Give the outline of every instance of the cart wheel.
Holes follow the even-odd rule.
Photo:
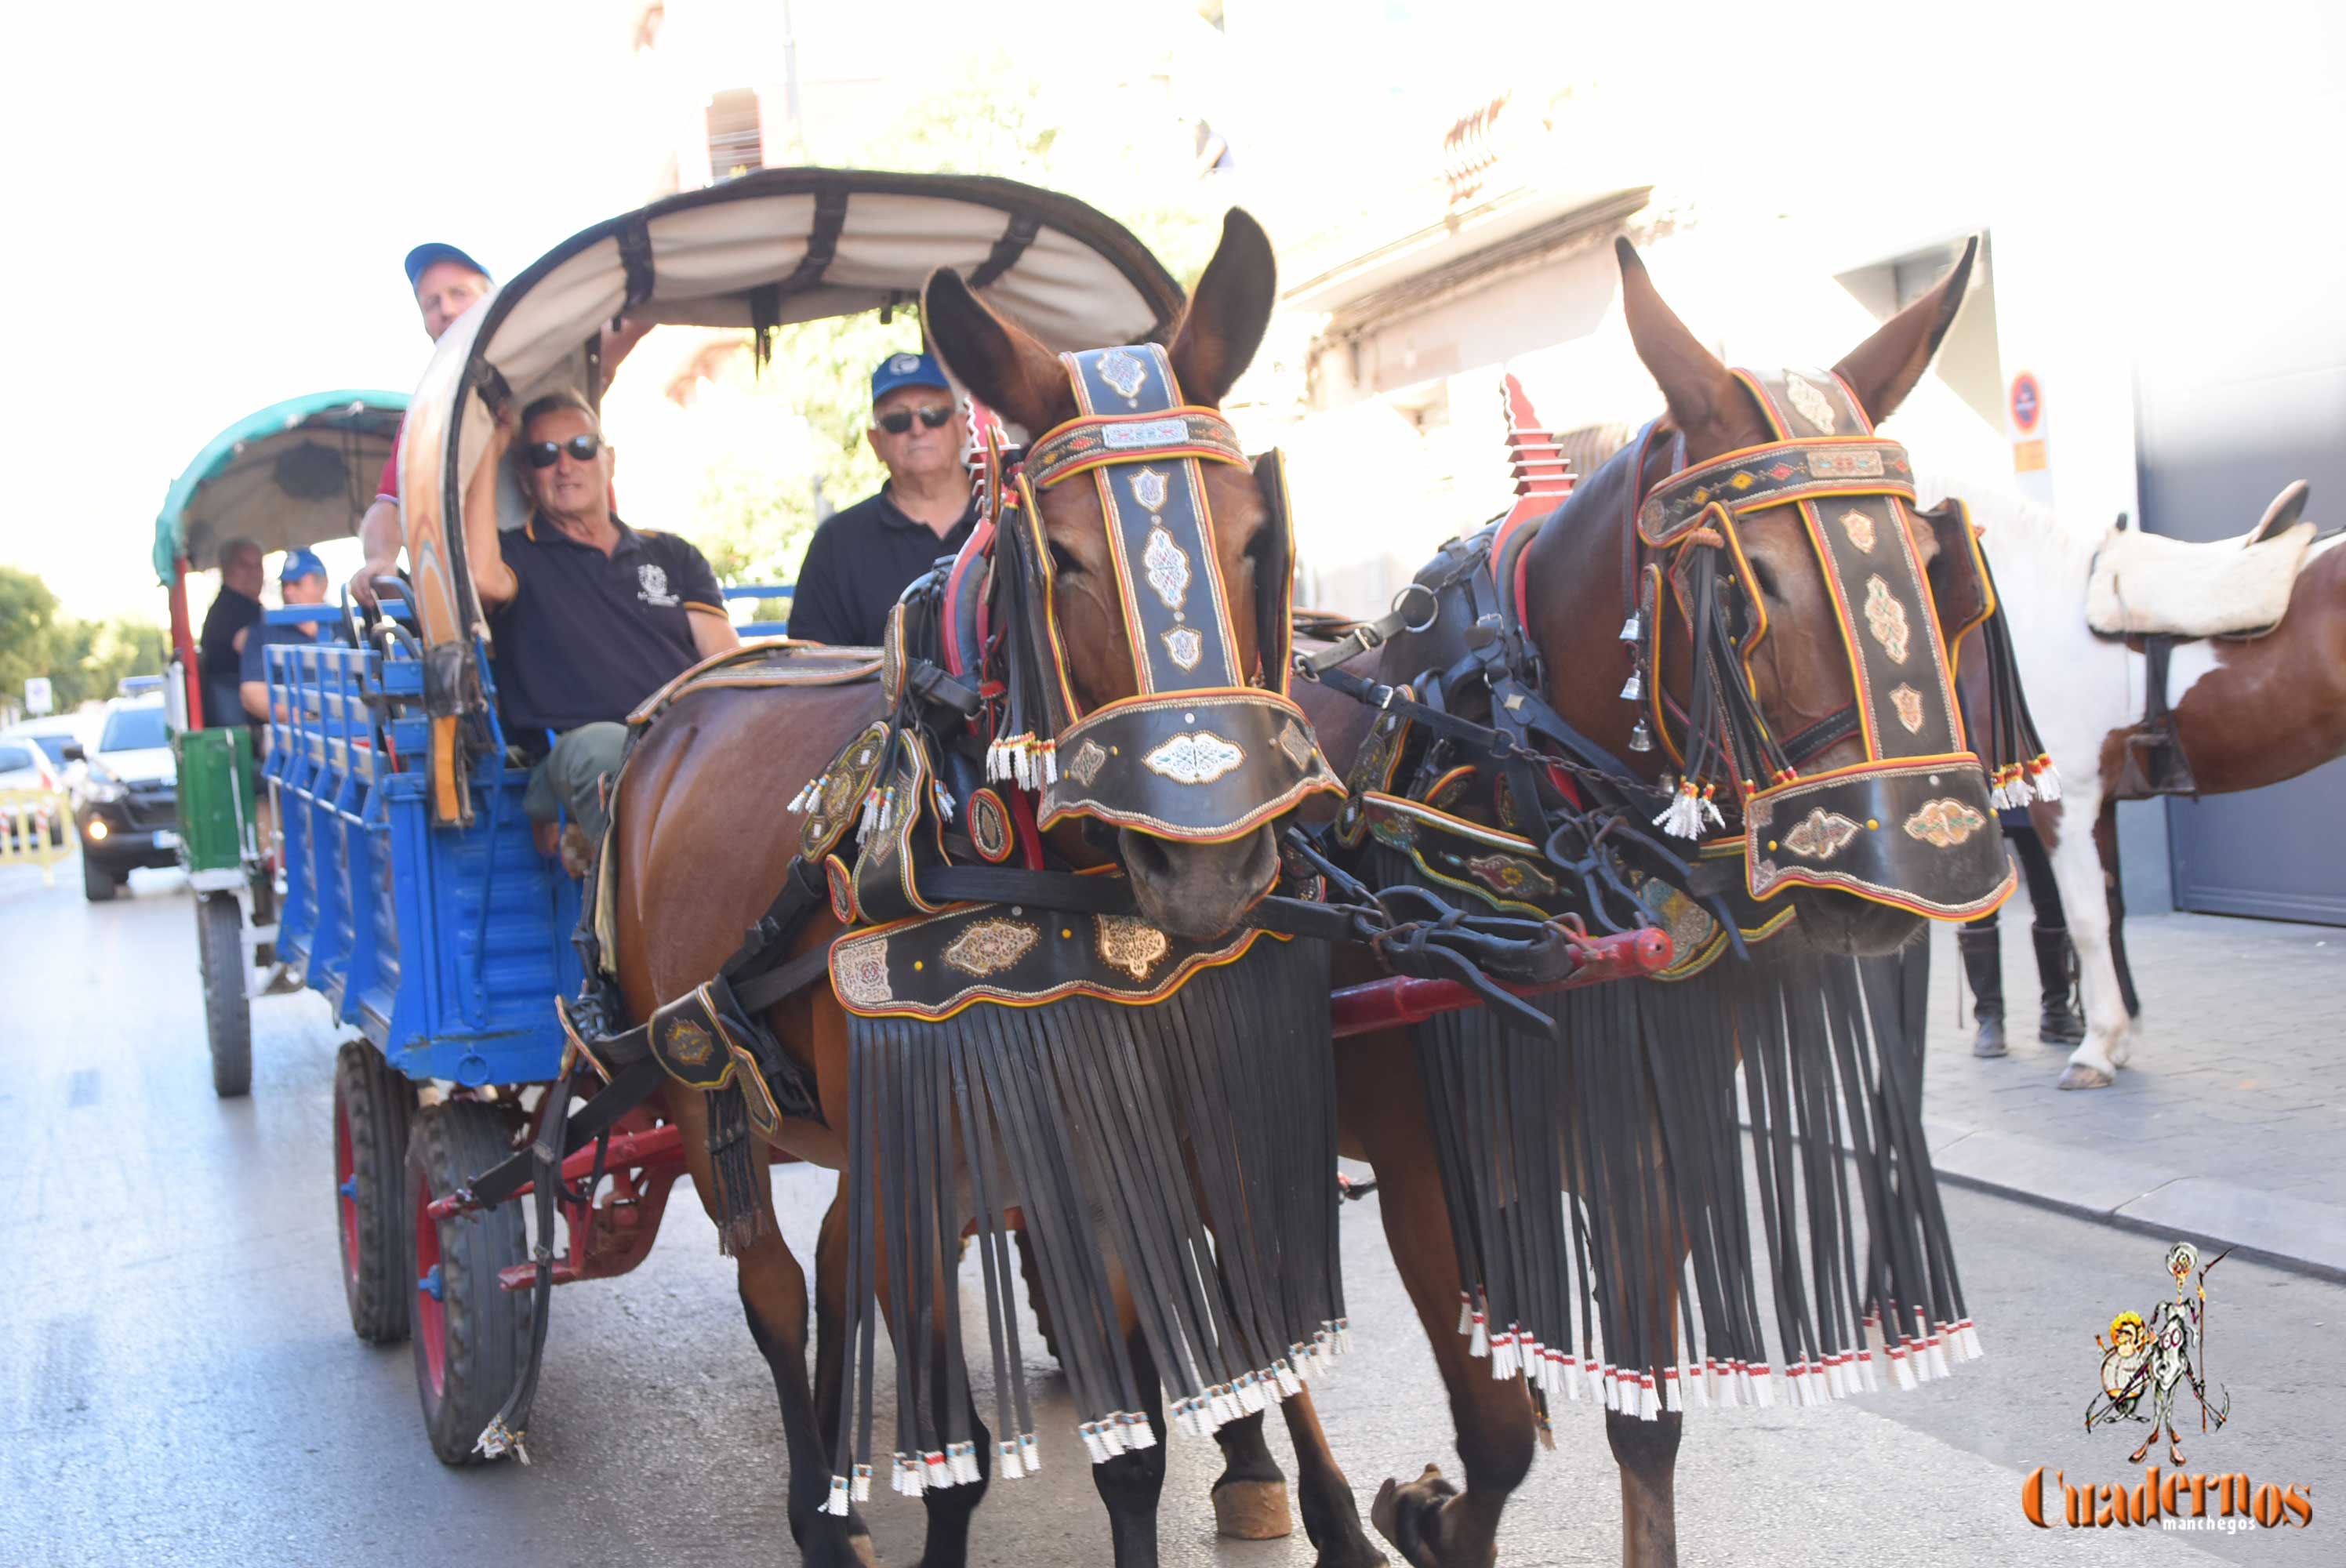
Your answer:
[[[347,1301],[353,1330],[361,1340],[372,1344],[394,1343],[409,1334],[410,1279],[403,1164],[414,1100],[413,1083],[393,1069],[364,1040],[345,1043],[337,1054],[333,1083],[337,1232]]]
[[[469,1183],[501,1162],[512,1152],[511,1125],[491,1106],[459,1100],[423,1108],[413,1117],[405,1162],[413,1248],[413,1349],[424,1421],[434,1453],[449,1466],[478,1462],[474,1442],[509,1394],[527,1348],[532,1303],[528,1293],[504,1291],[497,1279],[501,1268],[527,1261],[526,1230],[519,1205],[512,1204],[437,1223],[425,1213],[432,1199]]]
[[[118,884],[111,871],[95,863],[86,852],[82,860],[86,900],[90,902],[110,901],[116,895]]]
[[[246,994],[247,975],[242,943],[243,909],[234,893],[220,892],[200,895],[197,901],[199,962],[205,996],[205,1011],[216,1095],[223,1098],[240,1097],[250,1093],[251,1077],[250,1003]]]

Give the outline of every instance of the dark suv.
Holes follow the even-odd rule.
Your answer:
[[[164,706],[159,696],[109,702],[99,738],[84,755],[87,769],[74,793],[75,819],[81,840],[86,897],[95,902],[111,899],[135,869],[176,865],[178,847],[176,768],[166,728]],[[75,746],[66,751],[69,758],[82,749]]]

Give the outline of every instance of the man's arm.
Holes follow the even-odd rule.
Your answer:
[[[358,531],[365,561],[347,585],[352,598],[372,608],[378,604],[372,578],[380,575],[396,575],[403,538],[400,505],[396,500],[379,494],[363,514]]]
[[[703,658],[739,647],[741,640],[730,621],[722,616],[697,608],[688,611],[688,622],[697,653]]]
[[[467,561],[473,584],[484,610],[495,610],[512,602],[518,591],[517,580],[503,557],[496,515],[496,487],[503,460],[514,439],[516,411],[509,408],[500,412],[482,458],[466,490],[463,523]]]
[[[239,696],[246,713],[254,719],[266,721],[270,717],[270,688],[265,681],[244,680],[239,686]]]
[[[719,585],[705,556],[688,541],[678,540],[682,548],[675,560],[674,586],[687,611],[688,627],[697,654],[703,658],[739,647],[740,640],[726,612]]]

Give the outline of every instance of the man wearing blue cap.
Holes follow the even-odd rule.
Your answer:
[[[331,630],[327,622],[301,625],[274,625],[264,620],[250,627],[241,648],[239,695],[243,708],[258,725],[270,718],[265,649],[270,647],[327,641]],[[280,573],[281,603],[287,606],[322,605],[328,593],[328,575],[323,562],[311,549],[298,548],[286,553]]]
[[[937,361],[928,353],[891,354],[872,373],[872,422],[866,437],[890,476],[878,494],[824,520],[811,541],[797,578],[789,624],[790,636],[838,645],[875,646],[883,634],[888,613],[909,584],[966,542],[976,520],[973,484],[962,459],[967,442],[966,420]]]
[[[489,293],[493,282],[486,270],[462,249],[444,242],[426,242],[409,250],[403,264],[428,336],[435,344],[451,326]],[[365,561],[349,583],[352,596],[369,606],[377,601],[372,579],[396,575],[403,536],[399,508],[398,449],[397,445],[382,468],[374,499],[361,522],[359,532]],[[602,371],[607,383],[618,364],[649,330],[651,324],[620,321],[606,327],[602,334]]]

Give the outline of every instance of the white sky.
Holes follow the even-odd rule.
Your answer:
[[[228,5],[18,5],[0,53],[0,124],[10,222],[0,253],[1,429],[8,437],[0,560],[41,573],[75,615],[162,612],[147,560],[154,517],[170,481],[210,435],[250,411],[311,389],[413,386],[427,351],[399,261],[421,239],[455,241],[506,277],[576,229],[640,203],[677,127],[661,123],[627,37],[638,0],[240,0]],[[2307,0],[2249,0],[2220,13],[2146,4],[2113,34],[2087,8],[1984,0],[1977,10],[1900,12],[1821,0],[1807,26],[1773,37],[1740,5],[1735,27],[1698,23],[1707,6],[1688,0],[1666,23],[1617,0],[1229,0],[1229,47],[1201,66],[1188,0],[794,0],[805,74],[916,78],[947,42],[997,46],[1080,91],[1082,50],[1164,59],[1238,146],[1249,197],[1280,232],[1281,199],[1392,172],[1397,137],[1414,159],[1433,157],[1440,125],[1519,74],[1591,81],[1649,105],[1656,127],[1708,112],[1800,135],[1743,148],[1790,180],[1831,179],[1857,148],[1809,136],[1846,122],[1809,114],[1799,83],[1823,92],[1870,60],[1893,59],[1900,112],[1871,126],[1873,161],[1912,174],[1933,138],[1984,137],[2012,148],[2011,180],[2049,186],[2030,151],[2052,124],[2106,139],[2116,165],[2170,171],[2168,197],[2127,215],[2151,229],[2218,213],[2264,227],[2224,200],[2250,171],[2303,175],[2302,206],[2320,207],[2331,147],[2281,127],[2338,87],[2305,68],[2338,56],[2338,8]],[[2270,85],[2272,123],[2210,123],[2203,87],[2211,78]],[[772,15],[781,0],[670,0],[671,26],[694,9]],[[744,79],[779,79],[768,37],[744,49]],[[2096,93],[2079,92],[2078,73],[2107,78]],[[1311,156],[1289,156],[1301,127]]]
[[[244,413],[311,389],[413,386],[429,350],[400,266],[407,248],[426,239],[457,242],[504,276],[577,229],[643,199],[645,148],[611,146],[618,126],[595,106],[627,57],[617,8],[594,0],[537,5],[409,0],[359,5],[254,0],[230,6],[145,4],[13,10],[0,62],[0,144],[8,148],[9,239],[0,251],[9,365],[0,389],[0,426],[10,437],[0,559],[41,573],[73,614],[161,613],[164,599],[146,563],[155,517],[170,482],[210,436]]]

